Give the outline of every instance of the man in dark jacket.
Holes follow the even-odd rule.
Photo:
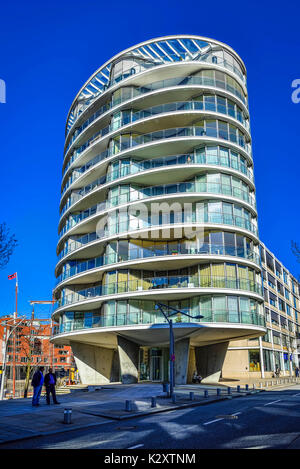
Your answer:
[[[50,405],[50,392],[52,395],[54,405],[55,404],[59,404],[59,402],[57,402],[55,390],[56,381],[56,377],[54,373],[52,372],[52,368],[49,368],[49,372],[45,375],[44,382],[44,384],[46,388],[46,396],[47,404]]]
[[[43,371],[44,371],[44,367],[39,367],[37,371],[34,374],[31,383],[34,389],[32,401],[32,406],[39,406],[39,400],[44,380]]]

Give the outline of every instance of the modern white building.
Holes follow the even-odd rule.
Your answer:
[[[169,372],[169,330],[167,322],[155,306],[158,302],[176,308],[193,316],[202,315],[202,319],[194,319],[179,313],[174,319],[176,383],[186,383],[196,369],[206,380],[218,382],[229,342],[259,337],[266,334],[254,182],[245,67],[240,57],[229,46],[214,40],[197,36],[180,35],[153,39],[132,47],[116,55],[97,70],[84,85],[75,98],[67,118],[61,196],[55,295],[58,303],[53,316],[60,324],[53,339],[54,343],[71,345],[83,383],[132,382],[139,380],[167,380]]]

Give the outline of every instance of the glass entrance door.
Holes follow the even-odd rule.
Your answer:
[[[151,355],[150,370],[151,380],[154,381],[162,381],[163,379],[163,361],[162,350],[156,349],[151,349]]]

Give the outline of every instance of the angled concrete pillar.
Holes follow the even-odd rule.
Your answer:
[[[197,367],[197,372],[203,377],[202,383],[216,383],[219,381],[223,365],[229,342],[225,342],[195,348],[196,363]]]
[[[187,378],[189,358],[189,353],[190,339],[188,338],[175,342],[175,384],[187,384]]]
[[[118,344],[118,348],[120,367],[121,380],[123,384],[127,384],[136,383],[138,380],[138,372],[139,350],[139,345],[131,341],[120,336],[117,336]]]
[[[108,384],[111,380],[111,373],[114,354],[114,350],[87,344],[76,342],[72,342],[71,345],[75,360],[81,380],[82,384]]]

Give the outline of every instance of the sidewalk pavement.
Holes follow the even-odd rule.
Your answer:
[[[162,383],[140,383],[131,385],[115,384],[91,386],[90,390],[77,388],[76,392],[57,396],[61,405],[47,405],[44,397],[40,398],[40,407],[32,407],[30,399],[20,399],[0,401],[0,445],[6,442],[35,437],[43,436],[95,426],[154,413],[174,410],[186,407],[205,405],[222,400],[238,397],[260,391],[249,386],[248,393],[241,385],[241,391],[237,392],[236,388],[232,388],[229,395],[228,386],[223,383],[217,385],[179,385],[175,387],[176,402],[172,401],[163,390]],[[72,408],[72,424],[64,424],[64,410],[67,406]],[[125,400],[130,400],[132,405],[132,411],[125,411]],[[151,407],[151,397],[156,397],[156,407]],[[194,399],[190,400],[190,392],[194,392]],[[217,388],[221,390],[217,396]],[[204,391],[208,392],[207,398]]]

